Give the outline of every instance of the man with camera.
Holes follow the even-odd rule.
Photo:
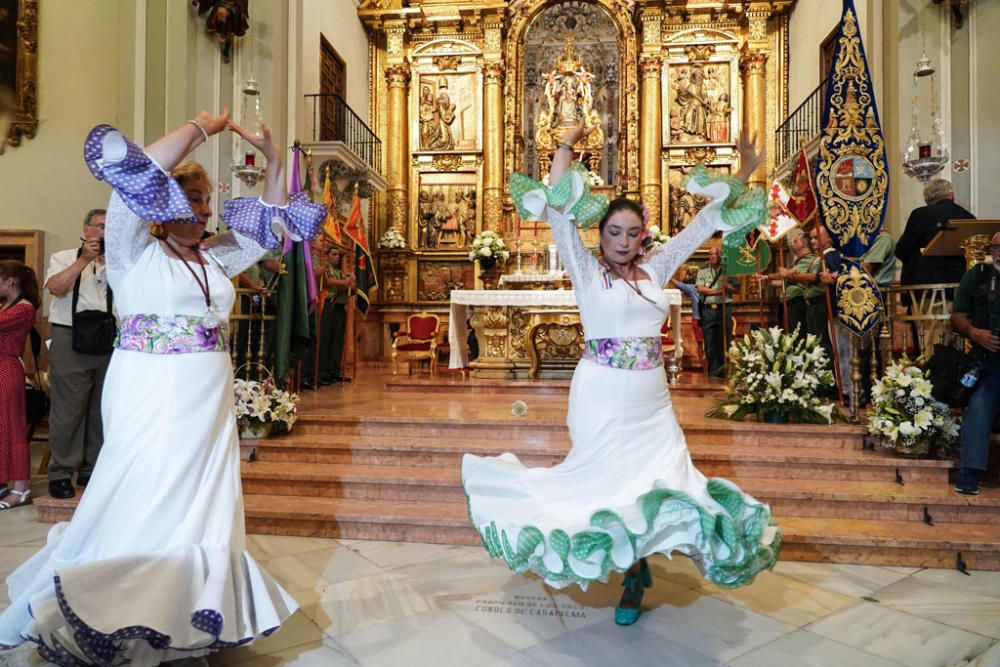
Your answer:
[[[990,435],[996,409],[1000,402],[1000,231],[991,240],[992,267],[981,263],[965,273],[956,292],[951,322],[954,331],[969,339],[972,343],[973,356],[978,358],[978,364],[964,374],[962,384],[973,389],[963,416],[961,430],[961,464],[959,481],[955,488],[957,492],[968,495],[978,495],[981,477],[988,467]]]
[[[103,443],[103,429],[101,415],[101,397],[105,375],[110,362],[114,336],[113,296],[107,284],[104,256],[105,209],[92,209],[85,216],[80,247],[54,253],[50,259],[45,285],[52,298],[48,320],[52,329],[49,356],[51,399],[49,422],[49,445],[52,456],[48,473],[50,496],[57,498],[72,498],[75,494],[71,476],[77,472],[77,486],[86,487]]]

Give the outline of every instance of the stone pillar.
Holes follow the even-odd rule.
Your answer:
[[[387,210],[389,226],[398,230],[405,239],[408,235],[407,214],[408,208],[409,152],[408,103],[410,72],[409,64],[405,62],[386,67],[385,73],[388,93],[386,158],[387,198]]]
[[[646,55],[640,61],[642,84],[640,138],[640,184],[641,198],[649,214],[648,224],[661,226],[661,208],[662,204],[661,191],[662,108],[661,97],[661,83],[662,59],[657,55]]]
[[[766,126],[766,67],[768,56],[767,52],[744,49],[740,59],[740,66],[743,88],[743,128],[751,137],[755,137],[755,145],[758,151],[762,153],[767,145]],[[749,184],[766,186],[767,163],[763,163],[750,175]]]
[[[483,66],[484,86],[484,126],[483,131],[484,143],[483,166],[483,228],[501,232],[503,216],[503,117],[504,113],[503,86],[504,65],[499,62],[488,62]]]

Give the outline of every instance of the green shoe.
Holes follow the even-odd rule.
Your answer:
[[[641,606],[644,590],[641,584],[639,576],[632,574],[626,574],[623,584],[625,589],[619,604],[615,611],[615,622],[619,625],[630,625],[635,623],[641,615]]]
[[[641,558],[639,561],[640,568],[639,569],[639,574],[642,585],[646,588],[650,588],[653,584],[651,573],[646,558]]]

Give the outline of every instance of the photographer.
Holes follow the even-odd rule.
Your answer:
[[[72,498],[75,494],[71,477],[77,472],[77,486],[86,487],[103,443],[101,398],[105,374],[110,363],[113,340],[113,319],[111,323],[111,340],[106,340],[113,298],[108,288],[104,263],[105,209],[94,209],[85,214],[81,247],[54,253],[50,259],[45,288],[53,296],[48,319],[52,329],[50,351],[51,404],[49,420],[49,444],[52,456],[48,474],[50,495],[55,498]]]
[[[959,481],[955,488],[957,492],[968,495],[978,495],[980,479],[988,467],[990,434],[996,409],[1000,402],[1000,293],[1000,233],[996,233],[991,240],[992,267],[981,263],[965,273],[956,292],[951,322],[953,330],[972,341],[973,355],[979,359],[978,365],[968,372],[962,384],[974,388],[961,423],[961,464]]]

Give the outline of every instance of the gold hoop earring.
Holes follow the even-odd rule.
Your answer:
[[[151,223],[150,232],[151,236],[161,240],[165,238],[166,234],[163,225],[157,222]]]

